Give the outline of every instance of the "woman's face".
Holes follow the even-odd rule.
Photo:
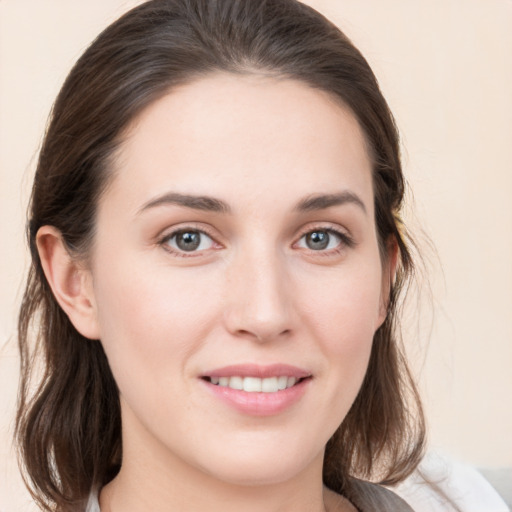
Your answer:
[[[169,467],[210,475],[230,483],[269,483],[282,481],[321,464],[325,444],[346,415],[363,381],[375,332],[383,320],[390,272],[381,264],[374,215],[371,167],[361,130],[352,114],[326,94],[295,81],[264,77],[217,74],[176,89],[147,108],[128,130],[115,164],[113,181],[100,200],[90,269],[95,322],[120,391],[125,465],[136,459],[144,468]]]

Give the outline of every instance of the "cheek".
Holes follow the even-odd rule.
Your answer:
[[[375,332],[379,325],[381,296],[381,276],[377,266],[370,265],[366,267],[350,268],[323,277],[307,284],[303,289],[309,289],[308,295],[304,294],[302,310],[311,328],[321,335],[321,338],[326,345],[326,349],[335,353],[341,353],[360,350],[362,345],[372,340]]]
[[[208,331],[217,306],[214,294],[210,293],[211,283],[196,274],[192,283],[191,274],[184,272],[171,272],[160,265],[147,264],[138,268],[135,262],[118,260],[116,265],[109,265],[97,270],[95,293],[102,342],[115,376],[122,390],[121,382],[139,377],[169,380],[183,371],[183,366],[189,356],[199,348]]]
[[[367,369],[375,332],[379,325],[379,320],[381,289],[381,276],[378,265],[367,265],[369,266],[349,269],[316,281],[316,284],[309,283],[309,295],[304,297],[302,318],[306,328],[311,332],[327,363],[324,369],[328,375],[330,395],[334,400],[338,411],[343,416],[347,411],[359,389]],[[339,396],[344,397],[340,402]],[[340,389],[344,390],[340,396]]]

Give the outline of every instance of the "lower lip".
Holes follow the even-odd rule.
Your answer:
[[[271,393],[257,392],[247,392],[213,384],[206,380],[201,379],[203,383],[211,393],[235,409],[244,414],[255,416],[269,416],[278,414],[284,411],[300,400],[304,394],[312,378],[306,378],[296,384],[290,388]]]

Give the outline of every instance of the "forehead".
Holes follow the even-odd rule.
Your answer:
[[[171,191],[222,196],[226,194],[247,199],[248,191],[255,197],[280,192],[283,198],[348,188],[372,202],[371,164],[362,130],[350,110],[329,94],[294,80],[257,75],[216,74],[176,88],[144,110],[126,130],[115,164],[114,190],[126,193],[125,201],[136,203],[167,190]]]

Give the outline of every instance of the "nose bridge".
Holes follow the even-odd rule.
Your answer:
[[[229,281],[227,318],[228,328],[232,333],[250,335],[261,341],[267,340],[291,331],[291,308],[290,285],[287,271],[283,255],[274,247],[261,245],[257,248],[253,247],[240,253],[238,258],[232,263]]]

